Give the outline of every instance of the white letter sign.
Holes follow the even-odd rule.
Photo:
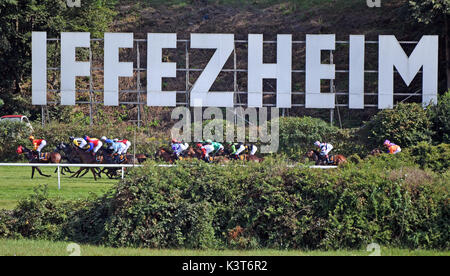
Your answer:
[[[76,99],[76,85],[75,81],[77,76],[90,76],[90,62],[76,62],[76,48],[81,47],[86,48],[90,48],[90,33],[74,32],[76,33],[64,32],[61,35],[61,105],[75,105]]]
[[[176,48],[177,42],[177,37],[176,33],[171,34],[155,33],[148,34],[147,70],[148,81],[147,86],[147,106],[176,106],[176,91],[168,92],[162,90],[162,77],[176,77],[176,63],[162,62],[162,49],[167,48]]]
[[[133,77],[133,62],[119,62],[119,48],[133,48],[133,33],[105,33],[104,67],[104,102],[105,106],[117,106],[119,103],[119,77]]]
[[[321,79],[335,79],[335,64],[321,64],[321,54],[322,50],[335,50],[335,35],[306,35],[306,87],[305,104],[306,108],[320,108],[335,109],[335,93],[321,93]]]
[[[202,73],[197,80],[192,89],[191,94],[191,106],[197,107],[201,106],[210,107],[234,107],[234,92],[208,92],[234,49],[234,34],[191,34],[191,48],[204,49],[217,49]]]
[[[394,74],[394,66],[396,67],[400,75],[408,87],[422,66],[423,68],[423,105],[427,105],[431,102],[437,104],[438,78],[438,36],[423,36],[412,53],[408,59],[408,57],[395,37],[390,35],[381,35],[379,38],[379,78],[378,82],[379,88],[379,94],[378,105],[379,109],[384,109],[393,108],[393,96],[394,84],[393,80]]]

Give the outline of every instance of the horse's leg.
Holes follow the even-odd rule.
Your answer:
[[[84,168],[81,168],[71,176],[70,177],[70,178],[77,177],[78,177],[78,176],[83,169],[84,171]]]
[[[36,167],[37,170],[41,176],[50,177],[52,176],[48,175],[43,174],[41,170],[39,169],[41,168]]]
[[[87,168],[82,169],[84,170],[83,174],[79,175],[78,178],[81,178],[86,175],[89,171],[89,169]]]
[[[96,175],[95,168],[91,168],[91,170],[94,176],[94,180],[97,181],[97,176]]]
[[[33,179],[35,171],[35,167],[32,167],[32,172],[31,179]]]

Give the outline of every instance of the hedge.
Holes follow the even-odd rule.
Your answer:
[[[23,202],[12,212],[0,214],[0,238],[17,236],[71,241],[121,247],[180,248],[231,248],[248,249],[265,248],[288,249],[358,249],[374,241],[385,246],[413,248],[450,249],[449,171],[439,174],[419,168],[407,152],[396,155],[383,155],[379,157],[370,157],[356,164],[350,163],[338,169],[327,172],[299,167],[288,167],[282,161],[270,158],[261,164],[248,163],[245,168],[238,163],[222,166],[212,166],[203,162],[182,162],[178,167],[166,168],[159,167],[150,162],[144,167],[135,169],[109,193],[102,197],[80,202],[60,203],[42,196]]]

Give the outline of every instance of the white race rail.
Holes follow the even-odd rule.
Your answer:
[[[57,167],[58,183],[58,190],[62,189],[61,188],[61,167],[68,167],[91,168],[121,168],[121,178],[124,179],[124,168],[144,167],[142,165],[124,164],[123,165],[119,164],[72,164],[56,163],[58,164],[50,163],[52,164],[44,163],[43,164],[37,163],[0,163],[0,167],[3,166],[8,167],[6,166],[15,167]],[[304,166],[305,168],[328,169],[336,169],[338,166]],[[162,164],[158,167],[175,167],[178,165],[166,165]],[[287,167],[295,167],[295,165],[290,165]]]

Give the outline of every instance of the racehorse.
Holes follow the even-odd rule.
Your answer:
[[[103,156],[99,156],[97,157],[91,153],[90,152],[86,152],[81,149],[77,147],[72,147],[72,148],[76,154],[77,154],[80,159],[82,164],[99,164],[103,163]],[[99,177],[101,177],[101,173],[96,171],[97,168],[87,168],[88,169],[82,176],[90,170],[93,174],[95,182],[97,179],[97,173]],[[78,177],[83,170],[87,169],[82,167],[70,177]]]
[[[16,149],[17,154],[26,154],[27,160],[28,158],[29,163],[60,163],[61,159],[61,155],[60,154],[56,152],[48,153],[42,153],[38,156],[30,150],[24,146],[20,146]],[[32,173],[31,177],[33,180],[35,170],[39,171],[38,172],[41,176],[50,177],[50,175],[47,175],[43,174],[39,167],[32,167]],[[44,158],[39,158],[42,156]]]
[[[329,157],[329,161],[331,161],[327,163],[325,159],[324,161],[320,156],[319,152],[318,152],[314,150],[310,150],[306,155],[308,158],[315,162],[316,165],[335,165],[337,166],[346,162],[347,162],[347,159],[342,155],[330,155]]]
[[[113,151],[110,149],[102,149],[98,152],[103,156],[103,164],[137,164],[136,160],[137,161],[142,160],[142,156],[146,157],[145,155],[141,154],[135,156],[130,154],[122,154],[119,159],[119,163],[116,163],[115,159],[113,155]],[[120,176],[117,172],[122,168],[109,168],[105,167],[99,172],[101,173],[99,174],[104,173],[111,179],[116,179],[120,177]]]
[[[62,142],[61,143],[57,145],[54,151],[60,154],[62,158],[62,161],[65,160],[70,164],[75,164],[80,163],[80,160],[74,156],[72,148],[67,144],[66,144]],[[75,173],[69,169],[71,168],[67,167],[62,167],[61,173],[65,176],[64,172],[73,173],[71,174]]]
[[[163,148],[159,148],[161,149],[157,150],[154,156],[155,160],[162,160],[171,164],[175,162],[177,160],[173,153],[169,152],[165,149]]]
[[[372,150],[370,154],[370,155],[377,156],[378,156],[384,153],[383,151],[377,148],[373,150]]]

